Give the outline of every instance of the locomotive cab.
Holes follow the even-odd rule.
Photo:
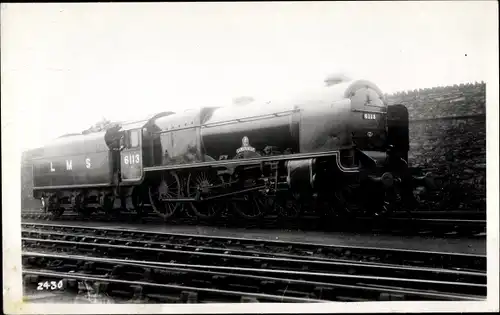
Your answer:
[[[143,167],[142,162],[143,158],[142,141],[142,129],[139,128],[122,131],[120,143],[120,158],[121,180],[122,184],[134,184],[141,181],[143,177]]]

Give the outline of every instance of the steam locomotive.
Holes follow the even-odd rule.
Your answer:
[[[411,174],[408,167],[409,138],[408,111],[403,105],[387,105],[380,89],[372,81],[332,78],[326,78],[324,86],[288,99],[274,102],[259,102],[250,100],[223,107],[205,107],[178,112],[162,112],[142,120],[119,123],[104,131],[64,136],[32,152],[33,182],[33,195],[41,201],[44,210],[58,216],[67,210],[88,214],[97,211],[134,211],[140,214],[144,207],[151,207],[164,221],[183,210],[204,219],[209,219],[228,212],[247,218],[257,218],[273,211],[287,217],[297,217],[306,209],[313,209],[321,214],[348,213],[362,209],[378,215],[395,207],[413,207],[418,202],[412,191],[418,186],[432,187],[432,176],[417,177]]]

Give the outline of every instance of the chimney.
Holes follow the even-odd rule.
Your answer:
[[[351,80],[350,78],[345,75],[341,73],[336,73],[334,74],[328,75],[324,81],[326,86],[330,86],[344,82]]]

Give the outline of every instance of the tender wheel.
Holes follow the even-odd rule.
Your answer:
[[[78,214],[80,216],[84,218],[89,218],[93,211],[93,209],[87,208],[86,205],[85,198],[83,194],[76,194],[73,199],[72,202],[72,210]]]
[[[140,217],[143,215],[144,211],[144,202],[143,195],[139,188],[139,186],[135,186],[132,195],[132,201],[134,209],[137,215]]]
[[[95,209],[82,206],[79,210],[78,214],[82,217],[85,218],[89,218],[95,211]]]
[[[114,213],[113,208],[114,208],[115,198],[113,195],[109,194],[108,194],[104,196],[103,199],[102,203],[103,211],[109,214],[110,213]],[[120,212],[118,208],[116,212]]]
[[[176,199],[181,197],[181,185],[178,177],[175,172],[171,172],[163,175],[159,184],[155,186],[150,186],[148,190],[150,202],[154,212],[165,220],[173,216],[176,212],[180,205],[178,202],[171,202],[167,200],[172,199]]]
[[[63,208],[59,208],[57,209],[52,209],[50,210],[51,216],[51,217],[55,219],[55,218],[59,218],[64,213],[65,209]]]
[[[80,194],[76,194],[72,199],[72,210],[77,213],[81,212],[82,204],[82,198]]]
[[[46,208],[48,212],[49,212],[52,219],[54,219],[58,218],[64,213],[65,209],[61,207],[60,208],[59,200],[55,197],[49,197],[44,200],[43,204]]]
[[[206,198],[214,195],[214,188],[219,187],[223,184],[223,180],[216,175],[216,173],[203,171],[204,172],[190,173],[188,176],[186,187],[187,198],[194,198],[199,194],[201,197]],[[189,204],[191,209],[196,215],[198,217],[205,220],[214,218],[221,214],[227,207],[227,202],[220,200],[208,200],[210,201],[190,202]]]

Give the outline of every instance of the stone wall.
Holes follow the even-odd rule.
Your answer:
[[[475,210],[486,210],[486,132],[485,83],[479,83],[456,86],[444,87],[399,93],[385,96],[389,104],[404,104],[409,109],[410,119],[410,151],[409,158],[410,166],[433,172],[443,177],[443,188],[435,202],[428,202],[424,207],[434,210],[456,210],[460,209]]]
[[[386,99],[389,104],[404,104],[409,110],[410,116],[410,120],[416,120],[446,117],[484,115],[486,111],[485,100],[486,94],[486,86],[483,82],[473,84],[463,84],[451,86],[429,88],[410,91],[399,92],[391,95],[386,95]]]

